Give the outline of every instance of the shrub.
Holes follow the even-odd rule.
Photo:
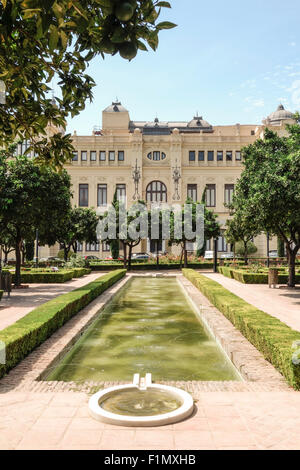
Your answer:
[[[83,256],[75,254],[74,254],[70,257],[69,261],[65,264],[66,268],[71,269],[72,269],[75,267],[88,267],[88,262]]]
[[[5,342],[6,352],[6,365],[0,365],[0,378],[17,364],[33,350],[48,338],[72,317],[102,293],[125,275],[126,270],[119,270],[116,272],[107,274],[84,286],[49,301],[38,307],[10,326],[0,332],[0,341]]]
[[[74,270],[63,270],[56,272],[50,272],[40,271],[36,271],[26,272],[21,272],[21,282],[30,284],[31,283],[62,283],[66,282],[70,280],[74,277]],[[13,273],[12,282],[14,282],[15,277]]]
[[[245,250],[244,243],[242,242],[237,242],[235,245],[235,253],[238,255],[244,256],[245,254]],[[253,254],[257,252],[257,248],[255,244],[253,242],[249,241],[247,244],[247,253],[248,255]]]
[[[74,268],[72,269],[74,273],[73,276],[73,278],[79,278],[83,276],[91,273],[91,269],[89,268]]]
[[[0,290],[0,301],[1,301],[3,294],[4,291],[2,290]]]
[[[230,292],[218,283],[190,269],[184,269],[183,274],[209,299],[211,303],[229,319],[233,324],[263,355],[277,369],[281,372],[291,386],[298,390],[300,389],[300,365],[293,364],[292,360],[293,348],[293,343],[300,340],[300,332],[294,330],[276,318],[256,308]]]

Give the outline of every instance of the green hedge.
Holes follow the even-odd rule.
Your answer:
[[[21,282],[29,284],[32,283],[62,283],[66,282],[70,280],[74,277],[74,269],[69,270],[54,272],[21,272]],[[12,278],[12,282],[15,282],[15,276],[13,273]]]
[[[20,362],[23,358],[53,334],[58,329],[83,308],[120,279],[125,276],[126,270],[119,270],[116,272],[107,274],[86,285],[58,297],[41,305],[13,324],[0,332],[0,341],[4,341],[6,348],[6,365],[0,365],[0,377],[1,377]]]
[[[292,329],[284,323],[249,304],[223,287],[218,283],[200,274],[193,270],[184,269],[183,274],[209,299],[211,303],[229,319],[233,324],[264,356],[277,369],[281,372],[291,386],[298,390],[300,389],[300,365],[293,364],[292,359],[292,355],[294,351],[292,347],[294,341],[300,341],[300,333]]]
[[[247,284],[268,284],[268,271],[261,273],[248,272],[243,269],[237,269],[226,267],[218,267],[218,272],[222,274],[227,277],[234,279],[242,283]],[[278,284],[287,284],[288,280],[288,276],[286,273],[280,274],[283,269],[278,269],[279,273],[278,278]],[[296,274],[296,283],[300,283],[300,274]]]
[[[173,263],[165,264],[161,263],[158,267],[156,264],[145,263],[141,264],[141,263],[135,264],[137,263],[131,263],[131,269],[136,271],[155,270],[159,269],[160,270],[171,270],[180,269],[180,263]],[[121,269],[119,265],[112,264],[106,263],[108,264],[102,263],[90,263],[90,268],[94,271],[108,271],[117,269]],[[189,268],[197,269],[201,270],[208,269],[213,269],[213,263],[192,263],[194,264],[189,264]]]
[[[80,268],[72,268],[72,270],[74,273],[73,278],[79,278],[83,276],[91,273],[91,269],[89,268],[82,268],[78,267]]]
[[[3,294],[4,291],[2,290],[0,290],[0,301],[1,301]]]

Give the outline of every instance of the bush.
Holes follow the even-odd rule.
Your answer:
[[[209,299],[212,304],[230,320],[233,324],[263,355],[277,369],[281,372],[291,386],[298,390],[300,389],[300,365],[296,365],[292,363],[293,347],[293,343],[300,340],[300,332],[294,330],[279,320],[256,308],[230,292],[218,283],[190,269],[184,269],[183,274]]]
[[[73,278],[79,278],[83,276],[91,273],[91,269],[89,268],[74,268],[72,269],[74,273]]]
[[[0,301],[1,301],[4,291],[2,290],[0,290]]]
[[[65,265],[66,268],[70,269],[77,268],[88,267],[89,263],[88,262],[83,256],[75,254],[73,254],[70,258],[70,259]]]
[[[41,344],[72,317],[92,301],[126,274],[126,270],[119,270],[116,272],[107,274],[84,286],[49,301],[38,307],[10,326],[0,332],[0,341],[5,342],[6,352],[6,365],[0,365],[0,378],[16,365],[34,349]]]
[[[32,283],[62,283],[66,282],[70,280],[74,277],[74,270],[63,270],[56,272],[49,272],[41,271],[35,270],[37,271],[25,272],[21,271],[21,283],[29,284]],[[15,280],[15,276],[13,273],[12,278],[12,282],[16,281]]]
[[[242,242],[237,242],[235,245],[235,253],[238,255],[244,256],[245,254],[245,250],[244,243]],[[248,252],[248,256],[257,252],[257,248],[255,244],[253,242],[249,241],[247,244]]]

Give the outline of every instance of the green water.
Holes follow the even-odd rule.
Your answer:
[[[161,278],[135,277],[129,281],[100,314],[98,318],[64,358],[48,376],[46,380],[69,381],[131,381],[134,373],[144,374],[148,372],[152,373],[153,380],[186,381],[193,380],[210,381],[239,380],[236,370],[215,342],[207,333],[182,291],[175,278]]]
[[[100,402],[101,407],[105,410],[116,414],[130,416],[153,416],[174,411],[182,405],[182,402],[166,391],[156,390],[149,390],[145,391],[135,390],[118,390],[109,397]]]

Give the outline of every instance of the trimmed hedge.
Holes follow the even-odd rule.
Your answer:
[[[135,264],[137,263],[131,263],[131,269],[136,271],[155,270],[159,269],[160,270],[165,270],[180,269],[180,263],[159,264],[159,266],[153,263],[145,263],[141,264],[141,263]],[[90,263],[90,267],[92,271],[108,271],[118,269],[120,269],[120,266],[115,264],[95,263]],[[189,264],[189,268],[202,270],[207,269],[213,269],[213,263],[192,263],[194,264]]]
[[[72,268],[73,273],[74,271],[73,278],[79,278],[83,276],[91,273],[91,269],[89,268],[82,268],[78,267],[80,268]]]
[[[2,290],[0,290],[0,301],[1,301],[4,291]]]
[[[218,267],[218,272],[222,274],[227,277],[234,279],[242,283],[247,284],[268,284],[268,272],[258,273],[248,272],[243,269],[236,269],[228,267]],[[283,269],[278,268],[279,273],[278,278],[278,284],[287,284],[288,280],[288,276],[286,273],[280,274],[280,272]],[[296,283],[300,283],[300,275],[296,273]]]
[[[70,280],[74,277],[74,269],[69,270],[54,272],[21,272],[21,282],[29,284],[32,283],[62,283],[66,282]],[[12,276],[12,282],[15,282],[15,273]]]
[[[6,365],[0,365],[0,378],[16,365],[33,350],[42,343],[71,318],[108,288],[125,276],[126,270],[119,270],[116,272],[107,274],[86,285],[51,300],[38,307],[16,322],[12,325],[0,331],[0,341],[4,341],[6,348]]]
[[[300,341],[300,332],[294,330],[276,318],[256,308],[230,292],[218,283],[200,274],[193,270],[184,269],[183,274],[188,279],[209,299],[212,304],[228,318],[231,322],[263,355],[275,368],[279,370],[286,379],[289,384],[297,390],[300,390],[300,365],[293,364],[292,357],[294,351],[292,347],[294,341]]]

